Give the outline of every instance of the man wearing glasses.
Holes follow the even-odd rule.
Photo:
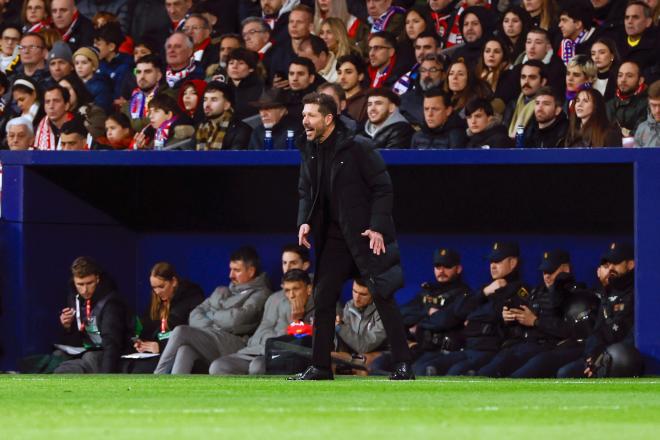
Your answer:
[[[396,39],[393,34],[384,31],[372,34],[368,40],[369,64],[368,70],[371,88],[392,87],[398,76],[393,73],[396,58],[395,55]]]
[[[246,48],[255,52],[259,55],[259,59],[267,70],[270,68],[273,44],[270,40],[271,34],[271,29],[260,17],[247,17],[242,23],[242,28],[241,32]]]
[[[10,67],[15,67],[19,61],[18,50],[17,46],[21,38],[21,32],[17,26],[9,24],[5,26],[1,33],[0,46],[0,71],[7,73],[8,75],[11,71]]]
[[[19,46],[20,65],[16,67],[9,79],[12,84],[17,77],[28,77],[38,84],[43,84],[51,78],[45,62],[48,52],[44,41],[41,35],[34,33],[27,33],[21,38]]]

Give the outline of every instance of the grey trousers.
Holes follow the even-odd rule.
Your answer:
[[[265,355],[253,355],[236,353],[221,357],[213,361],[209,369],[209,374],[214,375],[243,375],[247,374],[254,375],[260,375],[265,374]]]
[[[87,351],[80,358],[72,359],[63,362],[52,372],[55,374],[95,374],[100,372],[103,356],[103,351]]]
[[[244,338],[232,334],[223,330],[202,329],[180,324],[174,329],[156,367],[155,374],[191,374],[195,360],[202,359],[209,363],[216,359],[236,352],[245,346]]]

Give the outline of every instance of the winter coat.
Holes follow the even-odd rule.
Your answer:
[[[373,140],[374,147],[384,149],[405,149],[410,148],[412,137],[415,131],[410,124],[401,114],[397,108],[383,123],[377,126],[368,121],[365,126],[361,134]]]
[[[411,148],[422,149],[437,149],[460,148],[464,148],[467,143],[466,128],[465,121],[453,112],[442,126],[431,129],[424,123],[421,130],[415,133],[412,139]]]
[[[660,147],[660,122],[657,122],[649,110],[647,119],[638,126],[635,132],[635,144],[641,147]]]
[[[95,14],[102,11],[114,14],[120,22],[122,31],[126,34],[129,30],[131,18],[129,3],[131,3],[130,0],[76,0],[76,6],[79,12],[91,20]]]
[[[562,112],[550,126],[540,129],[535,118],[531,119],[524,132],[524,138],[523,145],[527,148],[547,148],[564,147],[565,139],[569,125],[566,115]]]
[[[271,293],[265,273],[261,273],[253,279],[245,283],[237,284],[232,283],[228,286],[218,286],[211,295],[190,313],[189,326],[217,332],[225,331],[238,336],[250,334],[256,329],[260,321],[265,302]]]
[[[660,35],[657,30],[653,26],[644,31],[639,42],[636,46],[632,47],[627,43],[627,35],[625,32],[621,34],[616,42],[619,53],[620,59],[634,61],[639,65],[643,75],[645,70],[655,65],[660,49],[660,44],[657,42]]]
[[[264,82],[257,74],[253,72],[241,81],[237,87],[231,79],[228,83],[234,93],[234,113],[236,118],[243,119],[258,114],[258,110],[252,103],[258,100],[264,89]]]
[[[80,14],[67,43],[71,49],[72,54],[80,48],[88,46],[93,46],[94,29],[91,20],[82,14]]]
[[[132,15],[129,34],[137,41],[141,40],[146,36],[153,38],[159,47],[163,47],[167,38],[171,32],[170,28],[171,23],[165,7],[165,3],[161,0],[140,0],[135,2],[134,10]]]
[[[345,304],[342,313],[342,322],[336,326],[336,333],[338,340],[342,342],[350,348],[352,352],[360,354],[372,352],[382,349],[386,339],[386,332],[375,305],[373,302],[361,310],[355,307],[352,299]]]
[[[502,124],[497,121],[493,121],[481,132],[473,135],[469,129],[467,131],[468,135],[467,148],[483,148],[487,147],[492,148],[509,148],[513,146],[512,141],[508,136],[507,129]]]
[[[341,126],[336,128],[326,142],[333,142],[324,148],[334,149],[329,157],[331,173],[330,180],[330,204],[337,207],[337,220],[347,246],[360,273],[367,283],[371,292],[386,298],[392,296],[403,284],[403,272],[400,265],[400,257],[392,214],[393,191],[390,177],[380,153],[369,144],[367,140],[359,136],[354,136]],[[306,141],[300,145],[301,159],[299,182],[298,187],[299,193],[298,226],[308,223],[311,227],[316,257],[324,245],[323,216],[320,199],[319,146],[317,142]],[[369,241],[360,235],[367,229],[383,234],[386,252],[376,256],[369,247]]]
[[[213,121],[204,120],[197,126],[196,130],[197,150],[214,150],[247,149],[249,142],[252,130],[248,124],[234,117],[230,120],[221,143],[218,136],[220,132],[219,125],[222,118],[220,117]]]
[[[367,104],[367,96],[365,95],[365,91],[361,91],[356,94],[350,98],[347,98],[347,102],[346,111],[349,116],[360,124],[367,121],[367,114],[366,110]]]
[[[112,112],[112,105],[113,101],[112,96],[112,86],[107,76],[103,75],[98,73],[94,73],[93,77],[85,83],[87,90],[91,93],[94,98],[94,103],[103,109],[108,114]]]
[[[637,95],[633,95],[629,99],[621,100],[616,96],[607,102],[606,107],[608,119],[612,123],[616,123],[622,130],[626,130],[632,136],[640,123],[644,121],[648,110],[648,94],[646,89]]]
[[[109,78],[112,84],[112,96],[113,100],[121,96],[123,82],[126,75],[132,74],[133,64],[133,57],[126,54],[120,53],[109,62],[102,60],[99,65],[98,73]]]
[[[424,114],[423,110],[424,92],[419,85],[419,78],[417,78],[414,83],[401,97],[401,104],[399,107],[401,114],[413,125],[420,127],[424,124]]]
[[[300,123],[289,115],[285,115],[271,130],[272,131],[273,147],[274,150],[282,150],[287,149],[287,133],[290,129],[294,131],[294,137],[297,141],[297,136],[299,132]],[[252,150],[255,149],[260,150],[264,149],[265,128],[263,123],[259,123],[252,131],[249,142],[248,148]]]

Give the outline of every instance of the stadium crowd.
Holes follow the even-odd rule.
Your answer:
[[[376,148],[446,148],[660,146],[660,67],[658,29],[660,10],[658,0],[355,0],[21,0],[0,0],[0,144],[12,150],[180,149],[193,150],[247,149],[294,149],[304,131],[301,120],[302,97],[315,90],[335,98],[342,123],[353,132],[372,140]]]

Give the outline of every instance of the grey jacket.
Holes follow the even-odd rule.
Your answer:
[[[265,303],[271,292],[268,286],[268,281],[265,273],[261,273],[251,281],[241,284],[232,283],[228,286],[220,286],[215,289],[212,295],[190,312],[189,325],[193,327],[204,328],[214,331],[226,331],[239,336],[249,334],[258,326]]]
[[[372,303],[362,310],[357,309],[354,305],[351,299],[344,307],[342,315],[342,319],[343,323],[337,326],[337,336],[358,354],[367,353],[377,350],[386,341],[386,333],[383,324],[377,311],[374,303]]]
[[[645,121],[639,124],[635,132],[635,145],[642,147],[660,147],[660,122],[657,123],[649,110],[647,118]]]
[[[255,355],[256,356],[265,354],[265,346],[267,339],[282,336],[286,334],[287,328],[291,321],[291,308],[290,303],[286,297],[283,290],[281,290],[272,294],[266,302],[262,320],[254,334],[248,341],[246,347],[238,351],[239,354]],[[305,308],[304,322],[310,323],[313,315],[313,298],[310,296]]]

